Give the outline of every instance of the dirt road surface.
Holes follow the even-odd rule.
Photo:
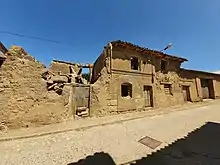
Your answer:
[[[98,164],[129,164],[133,162],[135,164],[154,164],[158,165],[173,164],[185,164],[189,165],[194,164],[220,164],[220,123],[220,103],[207,106],[151,117],[140,118],[140,119],[126,121],[113,124],[93,127],[86,129],[76,130],[55,134],[31,138],[0,142],[0,165],[66,165],[72,163],[77,162],[81,159],[87,160],[87,163],[94,164],[95,160],[99,162]],[[146,146],[137,141],[146,136],[150,137],[151,141],[148,140]],[[153,147],[157,141],[159,146]],[[104,161],[105,158],[107,162],[99,163]],[[89,159],[85,157],[90,156]],[[146,156],[150,154],[152,156]]]

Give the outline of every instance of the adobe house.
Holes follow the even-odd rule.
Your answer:
[[[69,98],[71,89],[68,85],[62,86],[62,93],[58,93],[59,91],[52,90],[48,90],[47,83],[42,77],[46,70],[47,70],[45,66],[29,54],[22,48],[18,46],[12,46],[8,51],[1,43],[0,48],[1,55],[0,59],[1,63],[0,70],[0,130],[1,133],[1,128],[9,127],[7,128],[13,129],[23,127],[32,127],[45,125],[55,123],[63,122],[69,120]],[[53,81],[57,82],[56,76]],[[60,88],[55,88],[58,90]]]
[[[185,69],[181,68],[181,64],[187,60],[187,59],[169,55],[161,52],[144,48],[134,44],[122,41],[111,41],[105,48],[94,64],[80,64],[56,60],[53,61],[48,69],[42,64],[29,54],[22,48],[18,46],[13,46],[8,50],[0,43],[0,91],[1,95],[0,104],[0,123],[10,128],[30,127],[62,122],[70,120],[76,117],[99,116],[121,113],[129,111],[144,110],[154,107],[162,107],[183,104],[188,101],[194,102],[209,98],[213,99],[220,98],[220,75],[217,74]],[[82,73],[83,68],[89,69],[89,79],[85,80]]]
[[[149,107],[162,107],[182,104],[188,101],[196,102],[208,98],[218,98],[220,93],[220,75],[198,71],[187,70],[181,68],[181,64],[188,59],[169,55],[159,51],[152,50],[127,42],[118,40],[109,43],[105,48],[94,64],[91,84],[90,110],[92,115],[102,115],[116,113],[141,109],[145,109]]]
[[[211,73],[202,71],[185,69],[181,69],[180,72],[180,77],[181,79],[183,84],[182,84],[185,88],[188,87],[189,92],[188,92],[191,97],[189,100],[192,101],[201,101],[204,99],[215,99],[220,98],[220,75],[215,73]]]

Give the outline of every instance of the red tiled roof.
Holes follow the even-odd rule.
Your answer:
[[[166,54],[160,51],[153,50],[148,48],[142,47],[129,42],[118,40],[114,40],[116,41],[112,41],[111,44],[116,46],[117,45],[123,45],[133,47],[140,50],[141,52],[146,53],[144,52],[148,53],[150,52],[157,56],[161,58],[169,58],[175,60],[182,61],[180,62],[188,61],[188,60],[184,58],[171,55]]]

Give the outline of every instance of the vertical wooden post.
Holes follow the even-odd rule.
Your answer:
[[[75,119],[76,111],[76,97],[75,93],[76,89],[76,86],[73,86],[72,91],[72,102],[71,107],[72,105],[72,111],[73,119]]]
[[[92,66],[93,65],[89,64],[89,85],[91,83],[92,75]]]
[[[197,94],[200,100],[204,99],[203,98],[202,89],[201,84],[201,82],[200,78],[196,78],[196,82]]]
[[[213,88],[212,87],[213,92],[212,90],[213,94],[213,99],[216,99],[216,80],[212,79],[214,80],[211,80],[211,84]]]

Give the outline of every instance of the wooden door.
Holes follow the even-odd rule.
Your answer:
[[[150,86],[144,86],[144,95],[145,107],[152,107],[153,105],[152,89],[152,87]]]
[[[183,88],[183,93],[184,101],[186,102],[191,101],[190,95],[189,86],[185,86],[181,87]]]
[[[207,99],[210,98],[210,93],[209,80],[207,79],[201,79],[201,85],[202,89],[203,99]]]

